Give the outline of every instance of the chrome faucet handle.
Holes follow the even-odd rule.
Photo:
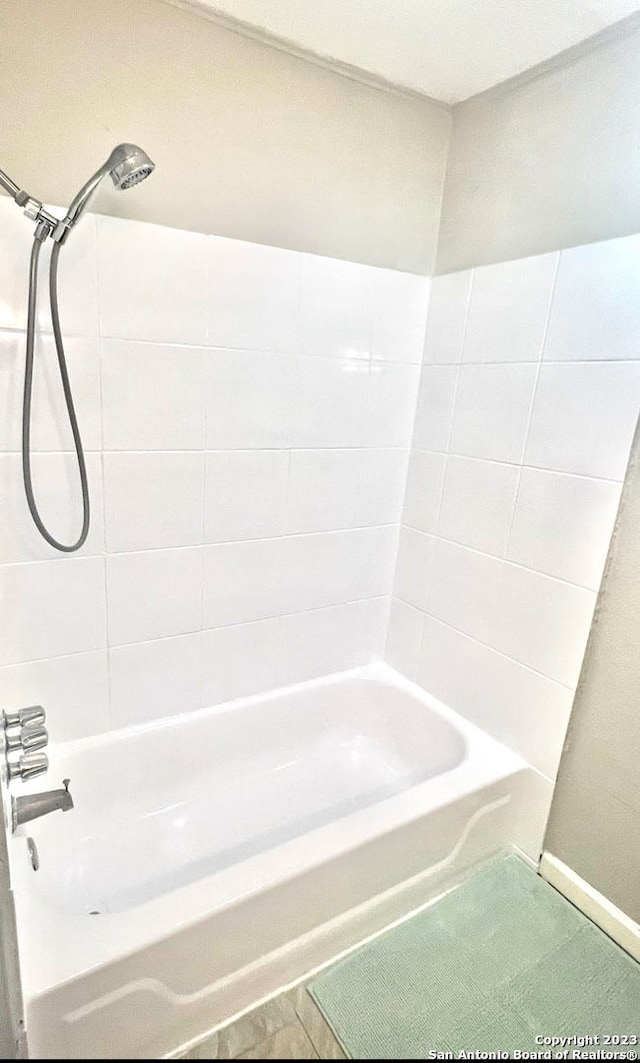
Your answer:
[[[5,741],[6,748],[9,752],[21,749],[26,752],[34,751],[45,747],[48,742],[48,732],[45,728],[37,724],[32,724],[21,727],[19,731],[5,734]]]
[[[20,777],[24,783],[46,772],[49,767],[47,754],[40,752],[29,752],[21,755],[18,760],[13,762],[7,761],[9,780],[13,780]]]
[[[41,725],[45,723],[46,714],[44,709],[41,705],[36,705],[21,709],[15,712],[3,712],[3,724],[5,729],[13,727],[24,727],[30,725]]]

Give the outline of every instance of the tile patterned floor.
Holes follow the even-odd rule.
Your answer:
[[[346,1057],[320,1011],[303,985],[260,1006],[202,1041],[182,1057],[189,1060],[270,1059],[287,1059],[298,1060],[309,1059],[342,1060]]]

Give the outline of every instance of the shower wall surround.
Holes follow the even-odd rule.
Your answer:
[[[19,450],[27,270],[32,226],[6,197],[0,197],[0,577],[4,623],[0,631],[0,686],[4,708],[43,701],[56,739],[61,740],[146,721],[367,662],[382,655],[422,354],[429,282],[423,277],[136,222],[87,215],[61,257],[61,312],[87,460],[93,508],[92,531],[79,556],[61,557],[46,545],[31,524],[23,495]],[[69,539],[80,520],[79,486],[53,363],[54,351],[44,314],[38,346],[34,409],[34,479],[42,510],[54,533]]]
[[[441,276],[433,282],[387,649],[389,662],[456,710],[515,749],[551,778],[555,775],[613,525],[640,404],[640,236],[634,236]]]

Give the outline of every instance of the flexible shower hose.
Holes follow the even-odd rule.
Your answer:
[[[90,506],[86,468],[82,444],[67,367],[59,316],[57,284],[58,261],[61,248],[61,243],[54,243],[50,262],[49,293],[54,340],[63,392],[74,441],[82,493],[83,517],[82,529],[76,541],[71,544],[61,543],[48,531],[38,511],[33,489],[31,470],[31,419],[37,300],[39,254],[45,235],[37,233],[32,249],[30,263],[27,329],[22,428],[22,466],[25,491],[29,509],[36,527],[45,540],[57,550],[70,553],[79,549],[86,541],[90,523]]]

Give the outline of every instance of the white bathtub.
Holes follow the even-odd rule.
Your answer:
[[[30,1052],[38,1058],[153,1058],[168,1055],[252,1003],[285,985],[429,900],[467,866],[512,843],[536,856],[549,788],[516,756],[379,663],[367,668],[96,739],[52,747],[50,774],[23,792],[57,786],[68,775],[76,808],[23,826],[12,840],[11,856]],[[34,874],[27,855],[26,835],[35,838],[42,866]]]

